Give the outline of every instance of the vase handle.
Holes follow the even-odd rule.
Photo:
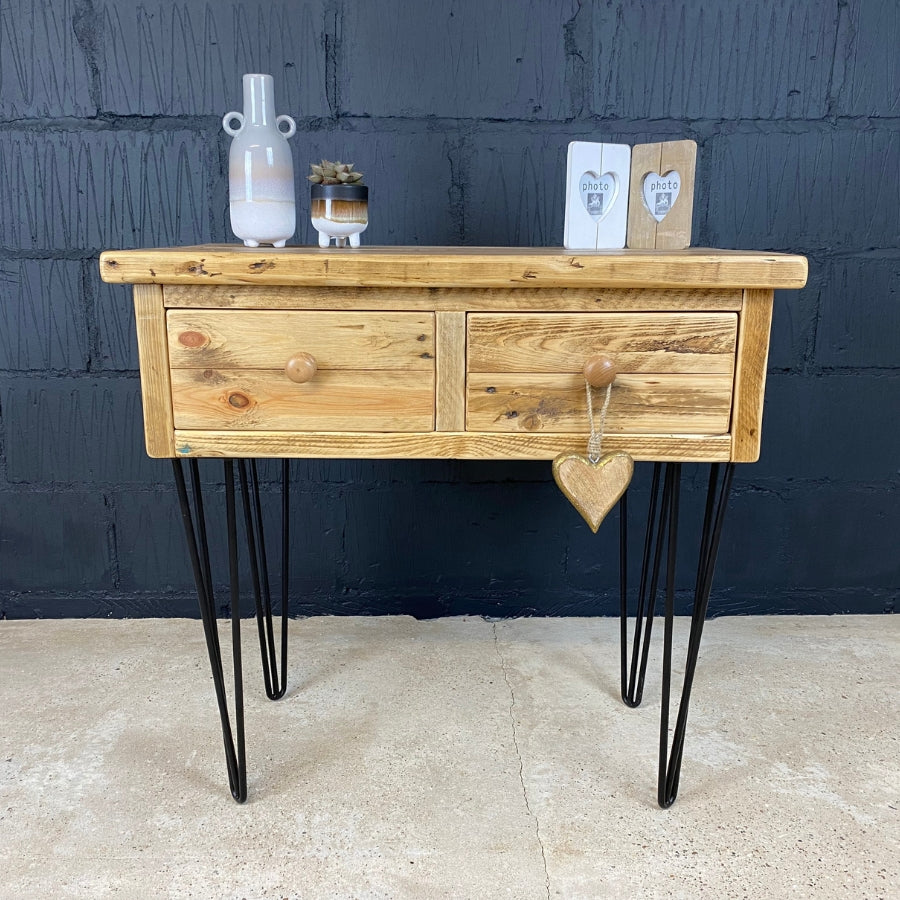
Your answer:
[[[296,133],[296,124],[293,118],[288,115],[281,115],[276,118],[276,127],[287,140]],[[282,122],[287,122],[289,126],[288,132],[282,131],[279,127]]]
[[[226,133],[233,137],[237,135],[244,127],[244,117],[242,113],[235,111],[227,113],[223,118],[222,125]],[[239,128],[235,130],[231,127],[230,122],[235,119],[240,122]]]

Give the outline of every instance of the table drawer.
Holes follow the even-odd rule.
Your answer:
[[[376,312],[277,310],[168,310],[167,317],[169,357],[172,368],[224,367],[262,369],[281,368],[290,357],[300,351],[313,354],[321,370],[344,369],[364,370],[381,369],[414,371],[426,375],[434,370],[435,335],[434,314],[429,312]]]
[[[433,314],[302,311],[198,310],[171,310],[166,314],[174,425],[177,429],[226,429],[272,431],[423,432],[434,428],[435,330]],[[285,372],[286,363],[300,354],[313,357],[318,370],[306,383],[295,383]]]
[[[737,333],[736,313],[599,313],[595,314],[472,314],[468,315],[466,428],[471,431],[498,432],[586,432],[588,428],[583,364],[591,356],[602,352],[614,360],[619,373],[614,384],[605,430],[611,433],[658,434],[726,434],[730,425]]]

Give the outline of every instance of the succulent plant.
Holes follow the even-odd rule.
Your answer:
[[[330,185],[347,184],[358,184],[362,181],[363,173],[353,171],[353,163],[331,162],[323,159],[319,165],[311,164],[312,174],[307,176],[309,181],[316,184]]]

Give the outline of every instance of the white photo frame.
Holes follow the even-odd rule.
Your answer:
[[[631,162],[631,149],[628,145],[575,141],[568,144],[566,209],[563,245],[567,249],[579,250],[598,249],[620,249],[625,247],[627,228]]]

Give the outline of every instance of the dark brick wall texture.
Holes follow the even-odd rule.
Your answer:
[[[230,240],[223,112],[240,107],[242,72],[263,71],[275,75],[278,112],[296,116],[295,159],[300,243],[314,243],[303,179],[308,162],[324,156],[351,159],[365,172],[373,194],[369,244],[561,245],[566,145],[571,139],[639,142],[692,137],[699,145],[693,244],[800,252],[810,259],[809,285],[776,297],[762,460],[738,470],[710,613],[892,612],[898,590],[900,353],[900,4],[895,0],[584,0],[222,2],[142,0],[0,0],[0,614],[10,617],[194,615],[196,606],[167,462],[145,458],[129,289],[99,283],[96,258],[102,249]],[[609,614],[616,612],[616,527],[611,520],[595,538],[555,488],[548,463],[424,461],[297,461],[294,613]],[[698,515],[705,473],[688,466],[684,516]],[[204,462],[215,510],[222,507],[220,469]],[[692,546],[685,540],[679,601],[686,608]],[[648,473],[639,471],[633,493],[639,502],[648,492]],[[268,491],[277,469],[263,465]]]

